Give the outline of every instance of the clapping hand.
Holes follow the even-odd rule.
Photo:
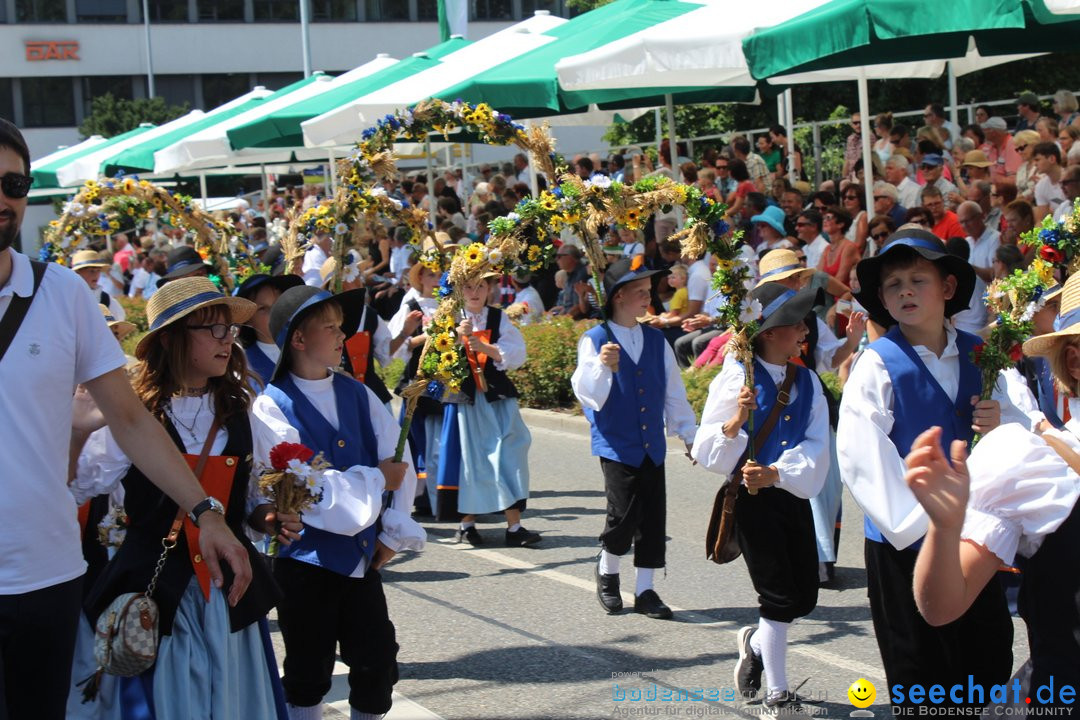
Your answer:
[[[918,435],[906,459],[907,471],[904,479],[934,524],[940,528],[958,529],[962,526],[970,489],[970,480],[966,465],[967,453],[964,441],[954,440],[951,449],[951,465],[941,448],[941,428],[936,426]]]

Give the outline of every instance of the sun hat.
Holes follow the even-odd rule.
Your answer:
[[[1063,287],[1053,287],[1046,291],[1043,296],[1047,301],[1056,298],[1060,293],[1061,299],[1058,321],[1055,326],[1061,328],[1055,332],[1030,338],[1023,345],[1024,354],[1030,356],[1047,356],[1052,353],[1057,342],[1061,338],[1067,338],[1080,335],[1080,274],[1074,274],[1067,279]]]
[[[975,274],[971,265],[964,259],[948,253],[942,241],[934,235],[918,226],[905,225],[887,238],[886,243],[877,255],[861,260],[855,268],[861,289],[854,296],[875,322],[888,328],[896,323],[884,305],[879,295],[881,280],[881,271],[886,255],[897,253],[915,254],[934,263],[956,278],[957,286],[954,296],[945,303],[945,318],[967,309],[975,286]]]
[[[760,276],[755,289],[767,283],[773,283],[795,275],[802,277],[808,277],[814,274],[814,269],[804,267],[797,255],[792,249],[775,249],[765,254],[759,264]]]
[[[188,275],[203,269],[209,271],[211,267],[194,248],[185,245],[169,250],[166,262],[166,274],[156,282],[159,289],[169,282]]]
[[[759,285],[750,293],[750,297],[761,304],[762,309],[757,330],[754,337],[771,328],[793,325],[805,320],[816,305],[824,304],[824,295],[822,289],[807,287],[797,291],[773,282],[767,282],[763,285]]]
[[[1034,108],[1038,108],[1041,106],[1041,102],[1038,96],[1034,93],[1030,91],[1022,92],[1017,99],[1016,104],[1019,105],[1023,104]]]
[[[266,274],[255,274],[248,277],[233,290],[233,296],[248,299],[252,299],[259,289],[265,286],[273,287],[282,292],[293,287],[303,284],[303,279],[296,275],[286,275],[274,276]]]
[[[751,223],[764,223],[776,230],[782,238],[787,235],[783,225],[785,217],[783,210],[777,206],[769,206],[764,209],[762,213],[755,215],[750,218]]]
[[[121,338],[125,337],[137,329],[133,323],[126,321],[117,320],[113,315],[109,307],[99,303],[99,308],[103,315],[110,329],[115,329]]]
[[[273,382],[284,373],[289,352],[288,342],[294,332],[306,318],[317,308],[329,302],[337,302],[342,312],[343,319],[341,328],[347,339],[356,333],[363,311],[366,288],[360,288],[351,290],[335,295],[323,289],[305,285],[300,285],[286,290],[277,300],[271,310],[269,321],[270,332],[281,353],[269,381]]]
[[[990,166],[991,164],[982,150],[975,149],[966,152],[961,166],[968,166],[984,168]]]
[[[76,271],[81,269],[96,268],[106,268],[111,266],[111,261],[105,259],[102,254],[94,250],[88,249],[84,249],[75,253],[72,257],[71,269]]]
[[[920,165],[940,166],[944,164],[944,159],[942,155],[938,153],[927,153],[922,156],[920,163]]]
[[[226,296],[206,277],[193,277],[175,280],[158,289],[151,297],[146,306],[146,314],[148,325],[148,332],[139,342],[135,351],[136,357],[143,359],[150,345],[162,329],[203,308],[215,305],[225,305],[231,310],[231,323],[241,324],[248,321],[256,311],[256,305],[248,299]]]
[[[452,242],[448,233],[441,231],[437,231],[433,240],[431,236],[424,237],[421,254],[426,254],[441,247],[444,260],[444,267],[448,265],[449,258],[459,245]],[[420,274],[423,268],[421,262],[414,262],[409,269],[409,278],[410,286],[420,291]]]
[[[668,274],[669,270],[649,270],[644,265],[644,255],[639,255],[632,258],[622,258],[610,264],[604,272],[603,281],[605,293],[605,314],[610,317],[612,310],[612,299],[618,289],[633,281],[652,277],[653,288],[660,278]]]

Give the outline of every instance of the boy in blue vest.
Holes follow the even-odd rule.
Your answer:
[[[351,720],[378,718],[390,709],[392,690],[398,678],[394,627],[390,620],[378,570],[399,550],[421,550],[426,534],[408,515],[417,479],[410,463],[391,461],[400,428],[375,394],[361,383],[332,369],[339,364],[345,339],[357,331],[363,290],[334,294],[304,284],[284,292],[270,311],[270,330],[282,351],[266,389],[255,401],[254,451],[256,464],[269,465],[270,450],[280,442],[302,443],[323,456],[332,466],[322,472],[323,498],[303,515],[304,530],[299,540],[282,549],[274,564],[274,574],[285,595],[277,610],[285,647],[283,684],[291,720],[313,720],[322,716],[322,698],[329,691],[338,644],[343,662],[349,666]],[[394,495],[388,507],[384,497],[387,491]]]
[[[941,443],[946,452],[956,438],[969,443],[976,432],[985,433],[997,426],[1008,397],[1001,392],[1006,382],[998,382],[993,400],[981,401],[981,371],[971,358],[980,338],[954,328],[946,319],[967,308],[974,286],[974,269],[963,259],[947,254],[941,240],[913,224],[894,232],[877,256],[862,260],[857,267],[860,290],[855,296],[874,321],[890,329],[857,359],[843,393],[838,431],[838,455],[842,479],[865,514],[865,559],[872,619],[891,694],[909,700],[908,688],[914,684],[967,685],[969,675],[984,687],[1009,680],[1013,629],[1000,584],[989,583],[962,618],[937,629],[927,624],[916,608],[912,587],[915,560],[928,524],[927,515],[905,483],[905,459],[917,437],[932,426],[942,426]],[[947,696],[944,705],[959,704]]]
[[[645,269],[639,256],[615,261],[604,273],[607,321],[586,332],[578,343],[578,364],[571,383],[591,425],[592,453],[600,458],[608,503],[606,525],[600,539],[603,548],[595,572],[599,603],[610,614],[622,611],[619,559],[633,547],[636,576],[634,611],[656,619],[669,619],[673,614],[653,589],[654,570],[665,566],[666,497],[664,463],[666,452],[664,429],[683,440],[689,450],[696,428],[696,417],[689,403],[673,352],[660,331],[640,324],[636,318],[647,315],[653,286],[666,271]]]
[[[694,441],[693,458],[706,468],[738,484],[735,503],[736,535],[759,601],[759,623],[742,628],[738,635],[739,658],[734,671],[736,687],[744,697],[753,698],[762,688],[762,673],[768,681],[762,700],[770,714],[792,716],[803,713],[797,698],[790,694],[786,670],[787,635],[792,623],[815,609],[818,595],[818,560],[810,499],[819,493],[829,472],[830,458],[828,407],[817,373],[791,361],[799,356],[809,331],[806,323],[821,295],[813,288],[798,290],[773,281],[756,286],[751,296],[762,306],[758,329],[751,339],[753,348],[754,388],[747,387],[744,365],[730,354],[710,386],[700,427]],[[751,441],[757,450],[752,462],[747,459]]]

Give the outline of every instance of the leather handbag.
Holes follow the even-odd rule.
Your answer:
[[[737,464],[730,480],[718,490],[714,502],[706,536],[706,557],[718,564],[726,564],[738,558],[741,554],[741,549],[736,532],[735,506],[739,488],[742,483],[742,468],[747,458],[746,452]],[[756,456],[768,438],[778,419],[782,408],[790,403],[789,393],[797,371],[796,366],[789,362],[786,367],[784,380],[778,394],[777,401],[765,421],[755,435],[753,445]]]
[[[162,541],[163,551],[156,564],[153,575],[145,592],[121,594],[111,602],[98,618],[95,628],[94,655],[98,667],[94,675],[87,679],[83,694],[84,702],[94,699],[99,691],[102,673],[125,677],[139,675],[151,667],[156,661],[159,638],[159,609],[152,596],[170,550],[176,546],[186,513],[179,509],[167,535]],[[215,418],[194,470],[195,476],[201,478],[213,442],[220,428],[220,421]]]

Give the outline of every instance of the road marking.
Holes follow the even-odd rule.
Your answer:
[[[455,551],[465,552],[470,556],[485,559],[494,563],[535,574],[591,593],[596,592],[594,583],[558,570],[542,568],[528,561],[495,550],[478,548],[463,544],[455,543],[451,538],[427,544]],[[876,664],[871,666],[862,664],[826,650],[799,644],[788,646],[788,652],[798,654],[820,663],[824,663],[881,684],[885,683],[884,670]],[[695,624],[727,629],[734,643],[740,625],[730,620],[717,620],[705,614],[671,605],[671,609],[685,618],[693,620]],[[632,605],[634,598],[629,592],[622,592],[623,602]]]
[[[403,695],[395,691],[392,695],[392,707],[389,713],[384,715],[384,720],[445,720],[444,718]],[[331,690],[328,695],[332,696],[340,693],[335,691],[334,685],[339,685],[346,696],[345,698],[323,704],[324,713],[329,710],[339,713],[346,717],[350,717],[350,708],[347,697],[348,691],[348,684],[347,679],[349,667],[340,661],[335,661],[333,672],[333,678],[343,678],[344,682],[339,681],[333,684]],[[278,667],[279,677],[284,675],[283,667]]]

